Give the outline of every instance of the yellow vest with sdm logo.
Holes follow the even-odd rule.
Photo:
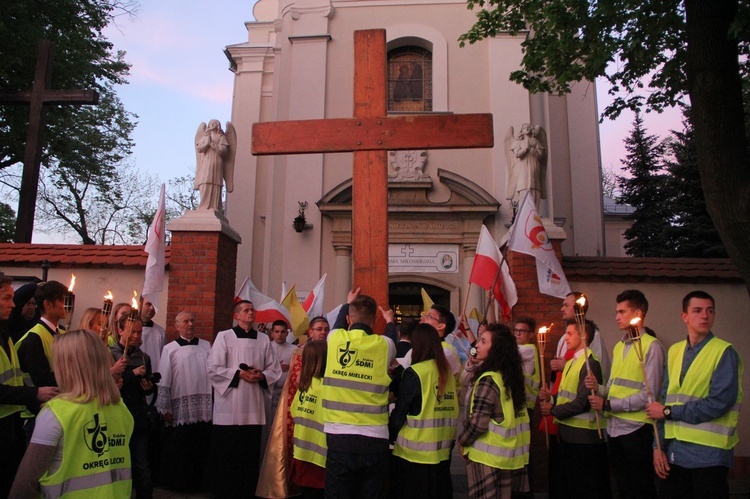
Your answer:
[[[392,454],[411,462],[425,464],[436,464],[449,459],[455,434],[458,415],[458,401],[454,376],[449,375],[442,399],[438,400],[437,395],[439,380],[439,374],[436,361],[432,359],[412,365],[412,369],[419,378],[421,389],[421,409],[418,415],[407,415],[407,420],[400,430]]]
[[[44,497],[78,498],[107,497],[115,498],[130,497],[132,486],[129,443],[133,428],[133,418],[122,400],[115,404],[99,406],[96,399],[84,404],[56,397],[48,402],[47,406],[55,415],[63,428],[63,458],[60,468],[52,474],[46,474],[39,480]]]
[[[326,463],[327,447],[324,429],[324,423],[322,403],[322,379],[313,377],[310,387],[306,392],[297,391],[290,408],[290,412],[294,421],[293,444],[293,453],[295,458],[301,461],[309,462],[324,468]]]
[[[327,361],[324,379],[323,399],[324,417],[326,422],[365,426],[388,425],[388,391],[391,380],[388,374],[388,344],[384,337],[374,334],[368,334],[362,330],[345,330],[341,329],[331,333],[328,338]]]
[[[682,365],[687,341],[681,341],[670,348],[668,355],[669,382],[665,404],[675,406],[707,397],[709,393],[711,376],[726,350],[731,344],[714,336],[703,347],[691,364],[681,384],[680,381]],[[691,424],[684,421],[665,420],[665,438],[683,441],[728,450],[733,448],[738,442],[739,438],[736,430],[741,403],[743,399],[742,382],[743,364],[738,355],[739,364],[738,371],[739,384],[737,400],[732,408],[724,415],[711,421],[695,424]]]

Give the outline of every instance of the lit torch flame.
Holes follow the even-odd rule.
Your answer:
[[[111,292],[111,291],[108,290],[108,294],[104,296],[104,299],[108,301],[112,301],[113,300],[113,296]]]
[[[73,289],[75,284],[76,276],[73,274],[71,274],[71,281],[68,290],[71,294],[73,291]]]
[[[131,304],[133,310],[138,310],[138,301],[137,299],[138,295],[136,291],[134,289],[133,296]]]
[[[637,327],[640,325],[641,319],[640,317],[634,317],[630,322],[630,326],[633,327]]]
[[[585,296],[581,296],[580,298],[576,300],[576,303],[582,310],[585,306],[587,301],[586,300]]]

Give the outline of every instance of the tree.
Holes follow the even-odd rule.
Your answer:
[[[611,166],[602,168],[602,191],[604,195],[613,200],[618,200],[620,197],[618,176]]]
[[[673,214],[673,226],[671,230],[672,246],[676,249],[675,256],[684,257],[710,258],[727,257],[726,251],[708,213],[698,170],[697,158],[693,128],[689,120],[689,108],[684,108],[683,131],[672,131],[672,136],[666,142],[666,150],[669,156],[664,163],[669,174],[666,185],[671,194],[670,210]]]
[[[156,181],[148,175],[137,171],[133,166],[125,164],[112,173],[114,180],[109,179],[105,182],[101,176],[89,172],[73,173],[64,168],[46,170],[40,185],[40,205],[37,213],[40,230],[47,233],[68,233],[72,230],[80,239],[82,244],[144,244],[147,238],[147,230],[156,208]]]
[[[649,135],[643,124],[642,116],[637,112],[629,138],[624,139],[627,153],[622,170],[630,174],[619,178],[619,185],[622,192],[619,202],[631,205],[636,210],[629,217],[633,222],[632,226],[625,231],[626,242],[625,247],[627,254],[638,257],[667,257],[674,256],[674,249],[671,244],[671,222],[670,205],[666,202],[670,197],[665,175],[662,170],[661,160],[664,153],[664,147],[656,136]]]
[[[14,236],[16,219],[15,213],[11,207],[8,204],[0,202],[0,242],[12,242]]]
[[[522,84],[532,92],[566,93],[575,82],[603,77],[610,81],[612,94],[618,96],[604,112],[605,117],[615,117],[625,108],[659,110],[690,97],[699,171],[708,211],[730,257],[742,275],[750,291],[750,162],[746,146],[739,55],[750,53],[750,6],[738,0],[632,0],[603,1],[535,0],[468,0],[469,7],[478,6],[477,21],[459,40],[470,44],[505,31],[513,35],[524,32],[534,33],[522,43],[524,53],[521,70],[511,72],[511,79]]]
[[[129,68],[122,52],[114,52],[112,45],[102,34],[102,30],[121,13],[131,13],[135,3],[131,0],[58,0],[54,2],[40,2],[29,0],[19,0],[5,5],[3,17],[0,21],[0,38],[4,39],[0,47],[0,87],[4,90],[28,90],[32,85],[37,54],[36,43],[45,38],[55,43],[56,54],[52,76],[52,88],[94,88],[100,93],[100,104],[94,107],[50,106],[47,113],[42,164],[48,179],[58,186],[95,185],[101,191],[109,190],[117,179],[113,172],[129,156],[132,143],[130,136],[134,127],[134,115],[125,111],[114,91],[114,84],[124,84]],[[23,160],[28,118],[28,106],[0,106],[0,170],[17,165]],[[63,213],[68,218],[77,216],[75,212]]]

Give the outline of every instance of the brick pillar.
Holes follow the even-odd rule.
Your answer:
[[[184,216],[172,222],[168,227],[172,234],[169,272],[170,272],[166,331],[168,340],[174,339],[177,334],[174,325],[174,319],[177,313],[183,310],[188,310],[196,313],[196,336],[212,342],[217,331],[232,328],[232,311],[235,287],[237,248],[242,239],[228,224],[225,218],[215,211],[188,211]]]
[[[554,323],[552,330],[547,336],[547,342],[544,354],[545,374],[549,383],[550,368],[549,361],[555,354],[557,343],[564,333],[560,310],[563,299],[539,293],[535,258],[526,254],[508,251],[507,258],[510,271],[517,288],[518,302],[513,308],[513,317],[530,316],[536,320],[537,328]],[[546,447],[544,433],[539,430],[541,418],[538,403],[532,415],[531,428],[532,490],[536,492],[548,492],[548,452]],[[551,241],[558,260],[562,263],[561,245],[566,236],[563,230],[553,225],[545,219],[545,229]],[[511,321],[510,326],[514,325]]]

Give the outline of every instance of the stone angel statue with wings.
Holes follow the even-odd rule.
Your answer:
[[[520,203],[526,190],[531,190],[535,204],[538,210],[540,199],[547,199],[546,182],[547,158],[547,138],[545,130],[540,126],[534,126],[526,123],[521,126],[518,136],[516,136],[513,126],[509,127],[504,139],[505,151],[508,168],[507,173],[506,198],[514,204]]]
[[[234,187],[234,168],[237,140],[236,132],[231,122],[226,122],[226,132],[222,130],[220,122],[213,118],[207,125],[204,121],[199,125],[195,138],[196,162],[196,173],[194,183],[194,189],[200,191],[200,203],[198,209],[222,211],[222,185],[225,181],[227,192],[232,192]]]

